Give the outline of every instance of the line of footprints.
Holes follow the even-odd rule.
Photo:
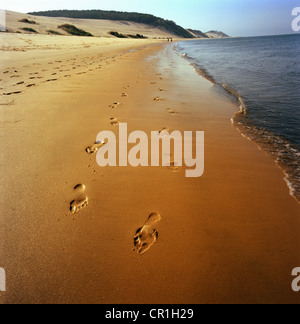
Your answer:
[[[133,251],[135,251],[139,254],[143,254],[149,250],[155,243],[158,239],[158,233],[155,227],[161,220],[161,215],[155,212],[148,217],[148,218],[144,225],[136,231],[133,239],[134,247]],[[79,212],[84,208],[88,206],[89,200],[86,194],[86,186],[82,184],[78,184],[74,189],[75,197],[77,198],[70,203],[70,213],[75,214]],[[96,143],[86,148],[86,152],[88,155],[92,155],[98,152],[98,150],[106,143],[102,142],[96,142]],[[179,168],[174,161],[171,161],[171,165],[167,168],[174,172],[178,172]],[[110,120],[110,124],[113,126],[118,126],[119,124],[118,119],[112,117]],[[117,108],[120,104],[119,102],[115,102],[108,107],[112,109]],[[170,130],[166,127],[158,132],[163,135],[163,133]],[[171,109],[166,109],[171,115],[175,115],[177,113]],[[162,98],[158,97],[153,100],[157,102],[162,100]],[[127,93],[122,93],[120,97],[128,97]],[[125,88],[123,89],[129,88],[129,86]],[[160,91],[164,91],[161,88]]]
[[[151,213],[147,220],[143,226],[137,230],[133,240],[134,246],[133,252],[134,250],[139,254],[143,254],[149,250],[158,239],[158,233],[154,226],[160,222],[161,218],[160,214],[156,213]],[[74,191],[77,198],[70,203],[70,213],[75,214],[79,212],[84,208],[88,206],[89,200],[86,194],[86,186],[83,184],[79,184],[74,187]]]
[[[134,246],[133,252],[134,250],[139,254],[143,254],[149,250],[158,239],[158,233],[154,226],[160,222],[161,218],[160,214],[156,213],[151,213],[147,220],[143,226],[137,230],[133,240]],[[79,184],[74,187],[74,191],[77,198],[70,203],[70,213],[75,214],[79,212],[84,208],[88,206],[89,200],[86,194],[86,186],[83,184]]]
[[[44,69],[38,72],[30,73],[26,80],[20,81],[17,80],[16,83],[9,85],[10,91],[0,94],[0,96],[8,96],[17,95],[23,93],[26,88],[31,88],[40,84],[40,83],[44,83],[58,81],[59,77],[67,78],[71,77],[75,75],[80,75],[97,70],[102,68],[103,59],[101,59],[102,55],[98,55],[97,61],[95,57],[89,58],[87,56],[86,60],[90,59],[94,60],[90,63],[84,60],[84,62],[78,65],[77,59],[70,59],[65,62],[61,61],[57,61],[49,62],[48,65],[59,65],[52,68],[52,72],[50,69]],[[23,78],[15,67],[7,67],[3,73],[5,75],[10,74],[10,78],[11,80]],[[111,63],[115,61],[113,56],[111,61],[109,60],[105,62],[106,65]],[[75,73],[77,69],[84,69],[84,71],[79,72]],[[22,86],[24,88],[15,90],[14,88]],[[27,65],[22,68],[29,68],[29,66]],[[41,65],[40,63],[36,63],[37,66]],[[33,82],[40,80],[40,82],[36,83]],[[70,72],[74,72],[71,75]]]

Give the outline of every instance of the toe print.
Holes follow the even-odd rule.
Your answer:
[[[70,203],[70,210],[71,214],[74,214],[80,212],[83,208],[87,207],[88,203],[88,199],[86,196],[84,199],[80,200],[75,200]]]

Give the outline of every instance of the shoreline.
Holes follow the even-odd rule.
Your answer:
[[[12,98],[14,105],[0,106],[2,118],[1,131],[2,142],[1,169],[3,185],[1,191],[1,235],[4,239],[0,250],[1,266],[8,271],[8,289],[5,295],[0,295],[0,303],[183,303],[297,303],[298,299],[291,289],[291,272],[299,263],[299,205],[289,195],[280,170],[255,144],[242,137],[229,122],[237,107],[219,95],[210,83],[196,74],[188,62],[177,56],[171,45],[159,45],[128,53],[126,44],[106,49],[90,48],[59,55],[63,69],[76,69],[70,78],[59,77],[56,82],[41,83]],[[87,155],[86,148],[95,143],[96,135],[103,130],[118,131],[111,123],[111,118],[128,124],[128,131],[141,130],[147,133],[160,129],[205,131],[205,173],[203,177],[189,180],[184,177],[184,168],[174,171],[167,168],[101,168],[97,165],[95,155]],[[135,234],[153,213],[161,215],[161,221],[154,226],[159,234],[157,242],[142,256],[132,251]],[[82,199],[82,195],[88,197],[88,206],[73,215],[69,212],[70,202]],[[54,61],[52,56],[47,62],[35,60],[40,70],[49,69],[48,61]],[[32,66],[18,72],[23,76],[32,70]],[[86,66],[94,69],[88,73],[79,75]],[[27,61],[35,58],[28,53]]]
[[[205,68],[199,66],[195,63],[192,60],[188,55],[184,54],[185,59],[187,59],[195,70],[196,73],[214,85],[219,87],[224,93],[229,95],[235,102],[239,110],[238,112],[235,112],[231,120],[233,126],[239,131],[242,136],[255,143],[259,149],[264,151],[267,155],[273,159],[278,168],[282,171],[284,180],[289,190],[290,195],[300,204],[300,179],[297,171],[299,168],[299,148],[294,144],[283,137],[276,134],[266,129],[256,126],[255,123],[247,118],[248,114],[248,108],[242,95],[234,89],[225,84],[218,83],[207,71]],[[270,136],[272,139],[272,145],[270,142]],[[180,52],[176,49],[176,50],[180,56]],[[289,160],[288,164],[284,161]]]

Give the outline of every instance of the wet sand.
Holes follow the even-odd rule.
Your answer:
[[[7,293],[0,293],[0,303],[299,303],[299,296],[291,290],[291,270],[300,265],[300,211],[299,204],[290,196],[281,171],[269,157],[232,127],[231,119],[237,107],[219,93],[209,82],[198,76],[188,62],[174,52],[171,45],[156,45],[128,52],[130,48],[140,47],[137,43],[124,42],[118,45],[86,48],[48,52],[44,49],[27,51],[24,65],[23,57],[10,53],[10,60],[1,63],[5,68],[0,78],[5,82],[3,93],[23,91],[18,94],[0,96],[1,175],[0,228],[1,241],[0,264],[7,271]],[[96,154],[88,154],[86,149],[94,144],[98,133],[103,130],[110,130],[118,134],[118,122],[128,122],[128,131],[141,130],[147,133],[165,128],[172,130],[205,131],[205,174],[199,179],[185,179],[185,168],[175,170],[165,167],[116,167],[100,168],[96,162]],[[158,239],[143,255],[134,251],[134,238],[139,228],[149,238],[152,227],[158,232]],[[16,73],[20,75],[14,82],[27,82],[14,87],[10,78]],[[28,79],[38,75],[44,78],[40,79]],[[32,81],[36,86],[26,87]]]

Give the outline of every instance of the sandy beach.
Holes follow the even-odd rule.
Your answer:
[[[282,172],[271,159],[252,142],[242,136],[231,124],[231,119],[238,108],[218,91],[211,83],[197,75],[189,62],[175,53],[172,44],[155,40],[127,40],[58,36],[0,34],[5,45],[1,48],[0,133],[1,139],[0,264],[7,272],[7,293],[0,293],[0,303],[168,303],[299,303],[299,296],[291,290],[291,271],[300,264],[299,246],[300,206],[290,194]],[[185,178],[185,168],[151,167],[98,167],[95,154],[88,155],[86,149],[94,144],[98,133],[106,129],[118,133],[118,123],[128,123],[128,131],[141,130],[147,133],[163,130],[205,131],[205,174],[200,178]],[[152,213],[160,214],[161,220],[155,224],[159,239],[147,252],[141,255],[134,251],[134,236]],[[77,213],[71,214],[72,201],[79,208],[84,207]]]

